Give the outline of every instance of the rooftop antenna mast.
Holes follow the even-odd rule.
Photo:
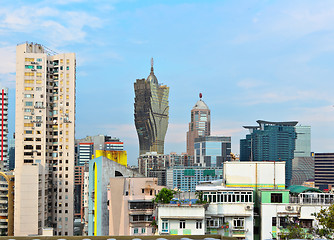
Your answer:
[[[152,56],[151,61],[151,72],[153,72],[153,69],[154,61]]]

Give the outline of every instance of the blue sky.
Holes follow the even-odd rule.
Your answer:
[[[201,1],[158,1],[131,0],[125,1],[64,0],[20,1],[3,1],[0,10],[0,85],[10,87],[10,132],[14,132],[15,80],[15,48],[17,43],[28,41],[40,43],[58,52],[75,52],[77,56],[77,94],[76,137],[81,138],[87,135],[106,134],[119,137],[124,141],[129,164],[137,164],[138,142],[133,120],[134,82],[137,78],[147,78],[150,70],[150,58],[154,57],[156,75],[160,83],[170,85],[170,115],[165,147],[166,154],[172,151],[180,153],[186,150],[185,140],[191,109],[198,99],[198,93],[202,91],[204,100],[211,109],[212,119],[212,134],[232,136],[232,152],[239,153],[239,140],[248,132],[241,126],[254,124],[259,119],[274,121],[297,120],[300,124],[312,126],[312,152],[334,152],[334,83],[333,79],[334,73],[334,1],[328,1]]]

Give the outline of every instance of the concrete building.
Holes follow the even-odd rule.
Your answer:
[[[263,189],[259,191],[261,230],[260,239],[262,240],[275,238],[280,239],[281,234],[289,223],[288,221],[298,222],[302,228],[318,227],[318,223],[313,213],[318,213],[322,208],[327,207],[334,203],[334,194],[322,193],[312,191],[304,190],[306,192],[301,192],[294,196],[293,196],[289,190]]]
[[[87,164],[83,166],[75,166],[75,172],[74,179],[75,183],[74,194],[74,218],[76,219],[80,219],[82,223],[84,215],[84,175],[88,170],[88,164]]]
[[[231,149],[231,137],[217,136],[207,136],[195,138],[194,143],[194,164],[198,166],[211,167],[222,167],[224,162],[231,160],[231,155],[230,157]]]
[[[24,43],[17,46],[16,57],[16,110],[15,133],[15,221],[14,233],[16,236],[41,235],[45,229],[53,228],[53,234],[62,236],[73,235],[73,215],[74,165],[75,97],[76,59],[74,53],[57,54],[40,44],[32,43]]]
[[[254,235],[253,229],[254,225],[254,215],[253,208],[254,210],[253,188],[229,188],[213,184],[203,184],[196,187],[196,191],[202,192],[204,200],[210,202],[205,212],[207,233],[210,234],[217,234],[243,239],[253,239]]]
[[[165,169],[169,167],[168,155],[159,154],[156,152],[148,152],[145,154],[143,154],[139,156],[138,161],[139,173],[147,177],[148,175],[149,177],[149,171],[154,170],[158,170]]]
[[[193,155],[189,155],[186,153],[177,154],[176,152],[172,152],[168,155],[169,165],[169,166],[173,167],[174,166],[194,166],[194,159]]]
[[[211,122],[210,110],[206,104],[202,99],[202,95],[200,92],[200,98],[192,109],[191,112],[191,120],[189,124],[189,129],[187,133],[187,154],[190,156],[194,156],[194,148],[195,138],[201,137],[210,136]]]
[[[108,200],[107,187],[110,182],[110,178],[119,177],[143,177],[139,173],[132,171],[124,166],[113,161],[103,156],[96,158],[89,161],[89,182],[88,186],[89,190],[88,199],[88,236],[104,236],[109,234],[109,217],[107,201]]]
[[[330,185],[334,186],[334,153],[315,153],[314,156],[314,160],[315,182],[315,186],[321,189],[328,189]]]
[[[188,191],[192,192],[196,192],[196,187],[200,182],[205,181],[209,181],[223,179],[224,175],[223,174],[223,169],[220,167],[188,167],[176,166],[174,167],[170,167],[167,171],[167,187],[171,189],[178,189],[179,191],[188,192]]]
[[[15,139],[9,139],[9,144],[8,159],[9,159],[8,161],[8,165],[9,171],[14,170],[15,168]]]
[[[139,145],[140,155],[145,154],[148,152],[156,152],[159,154],[164,154],[164,141],[168,125],[169,113],[168,97],[169,93],[169,87],[166,85],[159,84],[154,72],[153,65],[153,60],[152,58],[151,67],[151,72],[147,79],[137,79],[134,85],[135,94],[134,113],[134,119],[139,141]]]
[[[292,161],[294,157],[295,145],[295,141],[297,137],[295,126],[297,123],[296,121],[284,122],[273,122],[258,120],[257,122],[260,126],[244,126],[244,128],[249,129],[250,133],[248,137],[240,141],[240,161],[286,161],[286,169],[285,173],[286,183],[287,186],[291,185],[292,173]]]
[[[14,234],[14,176],[12,172],[0,172],[0,236],[13,236]]]
[[[126,235],[155,235],[155,229],[152,225],[154,209],[154,204],[152,201],[162,188],[160,185],[159,187],[157,178],[141,178],[137,177],[133,178],[119,178],[110,178],[110,183],[108,187],[109,224],[109,235],[121,236]]]
[[[250,187],[256,190],[262,188],[266,188],[285,189],[285,162],[225,162],[223,170],[226,187]]]
[[[8,92],[8,88],[0,88],[1,94],[0,103],[1,111],[0,115],[1,127],[1,132],[0,139],[1,143],[0,148],[1,160],[3,163],[3,171],[7,171],[9,170],[8,143]]]
[[[204,235],[206,231],[205,212],[205,208],[204,204],[160,204],[157,206],[158,224],[158,234],[161,235]]]

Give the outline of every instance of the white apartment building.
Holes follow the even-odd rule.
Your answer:
[[[240,239],[253,239],[254,214],[253,207],[254,209],[253,188],[231,188],[219,185],[206,184],[196,186],[196,190],[203,193],[203,199],[209,203],[208,207],[205,212],[207,234],[219,234],[223,236],[234,237]]]
[[[205,218],[205,208],[203,204],[159,204],[157,210],[158,208],[158,234],[161,235],[204,235],[206,227]]]
[[[0,111],[1,109],[0,118],[1,123],[0,136],[1,136],[0,141],[0,150],[1,152],[0,159],[2,163],[1,168],[3,167],[2,171],[8,171],[9,160],[8,153],[8,136],[7,138],[8,132],[8,88],[0,88],[1,93],[0,94]]]
[[[57,54],[40,44],[32,43],[24,43],[17,46],[16,57],[16,104],[15,137],[15,207],[14,211],[15,219],[14,236],[41,235],[45,229],[52,227],[54,235],[73,235],[73,199],[74,177],[74,144],[75,122],[75,95],[76,59],[74,53]]]

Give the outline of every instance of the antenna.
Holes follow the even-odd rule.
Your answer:
[[[151,68],[153,68],[154,63],[153,56],[151,59]]]

